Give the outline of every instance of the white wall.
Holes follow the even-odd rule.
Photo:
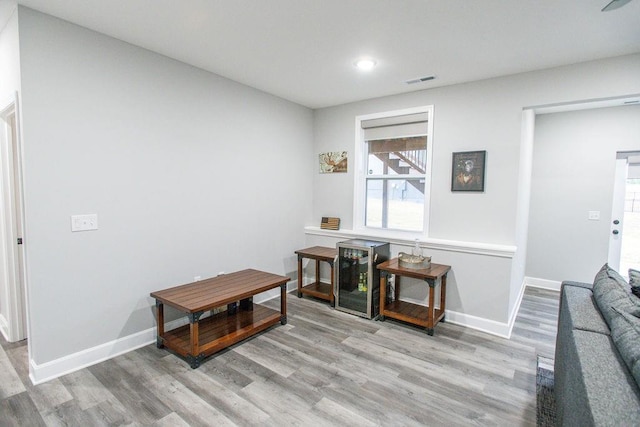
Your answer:
[[[315,130],[315,152],[346,150],[354,154],[355,116],[424,105],[434,105],[433,169],[430,229],[430,238],[475,243],[513,246],[517,248],[510,263],[494,266],[497,270],[488,274],[477,266],[492,265],[484,255],[478,255],[472,261],[453,259],[452,272],[456,277],[455,284],[449,288],[449,307],[463,314],[501,323],[511,322],[522,289],[526,243],[528,184],[527,167],[531,157],[525,152],[521,159],[522,150],[531,150],[524,143],[523,111],[526,107],[600,98],[614,97],[640,93],[640,54],[627,56],[417,92],[365,101],[316,111]],[[333,215],[341,217],[343,228],[352,228],[353,171],[352,167],[347,174],[315,175],[314,182],[313,220],[310,226],[317,225],[322,215]],[[486,190],[483,194],[451,193],[450,188],[452,151],[487,150]],[[447,257],[438,255],[432,261],[443,262]]]
[[[14,13],[3,28],[0,28],[0,110],[6,109],[15,99],[15,95],[20,89],[18,22],[17,13]],[[5,244],[8,240],[5,231],[3,214],[0,212],[0,331],[8,338],[11,319],[11,312],[9,308],[9,297],[7,264],[8,260]],[[8,142],[4,133],[4,123],[1,123],[0,130],[3,134],[0,138],[0,146],[5,147]],[[0,170],[0,175],[4,174],[5,170]]]
[[[533,278],[555,281],[572,280],[591,282],[597,271],[607,260],[609,239],[611,230],[614,177],[617,151],[640,150],[640,106],[635,105],[541,115],[536,116],[528,251],[526,275]],[[588,220],[588,211],[600,211],[600,221]]]
[[[296,266],[294,251],[304,244],[303,226],[310,220],[312,174],[315,158],[312,154],[312,111],[308,109],[142,49],[25,8],[19,8],[23,103],[23,136],[25,156],[25,191],[32,358],[32,366],[47,366],[68,356],[156,327],[149,292],[192,281],[195,276],[210,276],[251,267],[293,276]],[[99,230],[74,234],[70,230],[70,215],[98,213]]]

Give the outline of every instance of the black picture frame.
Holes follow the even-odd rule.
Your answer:
[[[451,192],[484,192],[485,187],[486,151],[470,151],[468,152],[456,152],[452,153],[452,169]]]

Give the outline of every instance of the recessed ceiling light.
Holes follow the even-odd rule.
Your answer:
[[[368,58],[362,58],[357,60],[354,64],[357,68],[363,71],[369,71],[373,69],[376,65],[377,63],[374,59]]]

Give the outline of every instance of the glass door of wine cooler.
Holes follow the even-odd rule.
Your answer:
[[[375,267],[378,263],[388,260],[389,255],[389,243],[355,239],[337,243],[338,255],[338,263],[336,284],[337,288],[335,299],[337,309],[371,319],[378,314],[380,281],[379,272]]]

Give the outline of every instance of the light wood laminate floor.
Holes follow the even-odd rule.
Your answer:
[[[32,386],[28,378],[26,342],[8,343],[0,338],[0,426],[96,426],[109,425],[200,426],[253,425],[276,426],[302,425],[307,426],[418,426],[493,425],[526,426],[536,424],[535,367],[537,354],[554,357],[559,292],[527,288],[510,340],[446,323],[439,324],[433,337],[421,330],[392,320],[381,322],[364,319],[331,309],[326,302],[288,294],[288,325],[274,327],[257,336],[210,357],[196,371],[172,354],[151,345],[37,386]],[[278,300],[266,302],[276,308]]]

